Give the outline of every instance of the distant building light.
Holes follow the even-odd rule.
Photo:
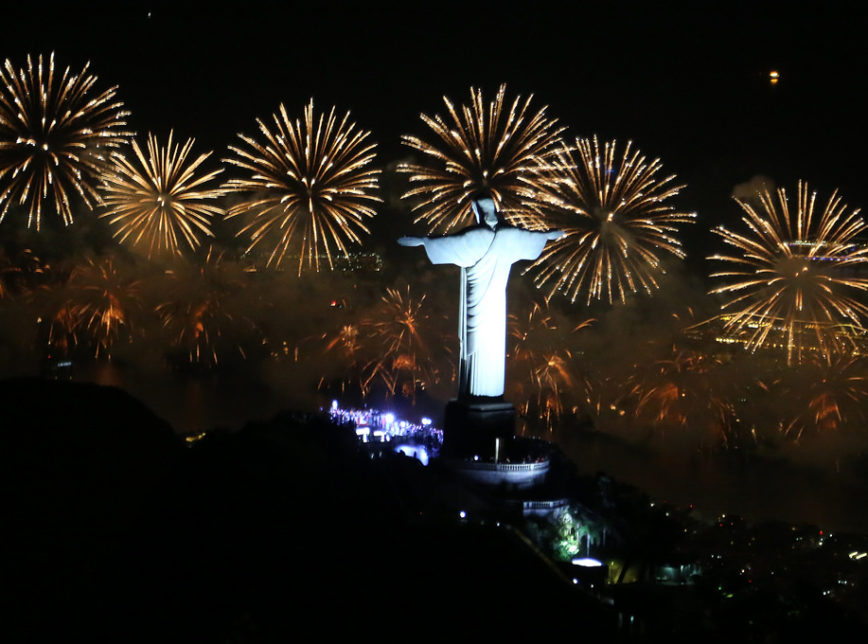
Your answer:
[[[570,562],[574,565],[582,567],[600,567],[604,565],[603,563],[596,559],[587,557],[581,558],[575,558]]]
[[[422,417],[421,422],[422,426],[430,426],[432,423],[432,419],[427,417]]]
[[[337,400],[333,400],[331,404],[331,409],[333,410],[337,410],[338,408],[338,402]]]
[[[467,515],[465,511],[463,510],[459,512],[459,516],[461,519],[465,519]]]
[[[778,83],[780,79],[780,74],[779,72],[775,70],[771,70],[769,73],[769,79],[771,84],[774,85]]]
[[[392,413],[386,413],[383,417],[384,422],[388,425],[390,425],[394,423],[395,419],[395,415]]]

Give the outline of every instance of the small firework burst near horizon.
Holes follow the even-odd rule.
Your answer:
[[[577,370],[577,355],[573,350],[574,334],[589,327],[596,321],[591,317],[576,324],[565,325],[566,319],[557,320],[553,312],[546,303],[534,302],[527,314],[522,317],[512,313],[508,317],[508,354],[510,369],[520,377],[512,378],[512,395],[523,417],[536,417],[544,423],[548,431],[552,432],[557,421],[571,409],[573,399],[581,397],[579,393],[585,389],[583,380]]]
[[[362,236],[370,233],[364,219],[376,216],[374,205],[382,201],[378,195],[380,169],[373,167],[377,145],[369,140],[370,132],[361,130],[351,121],[349,112],[339,119],[334,106],[326,113],[316,113],[313,98],[304,109],[303,119],[292,119],[282,103],[272,118],[271,126],[257,118],[260,138],[238,134],[245,146],[229,146],[234,156],[223,161],[249,173],[248,178],[232,178],[225,185],[227,192],[245,194],[244,200],[228,209],[227,217],[248,216],[238,235],[250,235],[249,252],[260,245],[267,247],[267,265],[278,267],[287,255],[297,255],[299,276],[305,267],[319,271],[322,262],[333,269],[336,256],[347,256],[350,246],[362,243]]]
[[[87,62],[79,73],[73,73],[68,66],[61,72],[56,70],[53,52],[45,62],[41,53],[35,60],[28,54],[24,68],[15,68],[8,58],[0,68],[0,222],[4,219],[12,206],[19,206],[28,212],[27,225],[40,230],[44,211],[54,209],[67,226],[73,222],[73,199],[77,198],[90,210],[101,203],[97,189],[98,177],[109,162],[109,152],[122,146],[132,133],[125,130],[126,118],[130,114],[116,98],[116,85],[98,94],[94,88],[97,81]]]
[[[415,398],[417,390],[424,390],[439,382],[442,376],[432,343],[437,344],[444,340],[434,332],[434,325],[425,294],[420,297],[412,295],[409,284],[404,291],[397,288],[388,288],[370,317],[364,323],[376,348],[377,356],[365,366],[371,378],[381,378],[389,393]]]
[[[713,230],[736,254],[715,254],[708,259],[723,263],[724,268],[710,276],[723,284],[710,292],[730,298],[720,308],[726,314],[725,329],[734,336],[745,336],[745,345],[749,350],[781,344],[786,350],[788,363],[801,362],[810,352],[826,356],[845,347],[853,347],[858,336],[864,335],[862,321],[868,314],[868,307],[856,296],[868,290],[868,278],[859,276],[853,269],[868,262],[868,246],[856,244],[856,238],[868,229],[858,210],[851,210],[835,190],[824,206],[818,208],[816,192],[810,190],[806,182],[798,181],[796,204],[791,204],[785,189],[780,187],[773,196],[769,191],[760,192],[754,201],[735,199],[744,212],[741,221],[746,232],[734,232],[721,225]]]
[[[510,105],[506,99],[506,85],[502,83],[493,101],[486,103],[481,90],[470,87],[471,104],[457,108],[449,98],[443,97],[449,117],[420,115],[422,120],[436,137],[430,143],[416,136],[402,135],[402,143],[423,155],[421,162],[403,163],[398,166],[399,172],[409,175],[411,188],[402,197],[419,201],[412,206],[416,223],[424,221],[430,232],[446,232],[476,222],[471,207],[472,200],[483,193],[492,197],[498,210],[510,221],[527,211],[526,201],[540,190],[538,183],[542,178],[538,171],[558,145],[564,128],[546,114],[547,106],[535,110],[531,109],[532,94],[523,99],[519,94]]]
[[[131,277],[125,267],[120,266],[112,255],[96,258],[88,258],[72,267],[66,283],[58,289],[59,303],[50,316],[50,332],[49,343],[69,350],[74,344],[85,343],[91,348],[94,357],[111,355],[112,348],[124,335],[129,336],[134,326],[133,319],[142,312],[142,300],[141,293],[143,280]]]
[[[205,185],[222,172],[222,168],[197,175],[196,171],[211,155],[210,151],[202,154],[188,164],[187,158],[196,140],[189,138],[183,146],[173,142],[174,133],[170,132],[167,144],[161,147],[156,136],[148,133],[146,156],[136,140],[131,145],[134,157],[117,153],[112,154],[112,165],[101,175],[104,211],[100,216],[108,219],[119,242],[147,249],[148,257],[161,252],[180,255],[182,246],[194,250],[199,247],[203,237],[213,237],[212,218],[224,213],[224,209],[214,202],[225,194],[223,188]]]
[[[238,262],[224,261],[223,254],[210,247],[201,261],[181,260],[166,272],[165,295],[154,310],[171,339],[171,350],[180,352],[189,364],[215,368],[224,360],[224,354],[234,354],[246,360],[245,344],[254,343],[258,336],[256,325],[250,318],[238,294],[251,286],[246,278],[249,270]]]
[[[546,168],[545,190],[527,203],[531,212],[524,223],[530,227],[563,229],[565,236],[547,245],[539,259],[524,272],[533,271],[536,286],[548,290],[550,299],[558,290],[564,292],[573,302],[582,295],[587,305],[592,299],[625,302],[627,294],[642,290],[649,294],[658,287],[658,278],[664,271],[661,258],[668,255],[681,259],[685,256],[680,240],[676,236],[681,225],[695,222],[696,214],[681,212],[670,202],[685,186],[674,184],[675,175],[658,177],[662,164],[659,159],[649,160],[629,141],[619,156],[616,141],[600,143],[596,136],[591,139],[576,138],[574,147],[562,145]]]

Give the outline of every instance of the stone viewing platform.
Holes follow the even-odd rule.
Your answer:
[[[547,452],[526,439],[501,437],[495,440],[487,440],[476,446],[486,450],[470,455],[453,455],[442,458],[444,465],[468,481],[492,487],[503,487],[514,490],[524,490],[535,487],[544,483],[551,465]],[[392,413],[370,408],[360,409],[345,409],[340,407],[338,401],[334,401],[327,413],[333,423],[351,425],[360,443],[384,448],[388,451],[400,452],[428,466],[430,459],[440,457],[443,440],[443,431],[433,426],[430,419],[424,417],[417,423],[398,418]]]
[[[485,485],[496,486],[504,485],[508,488],[517,489],[527,489],[540,484],[545,480],[550,468],[550,459],[543,459],[521,463],[484,461],[469,459],[447,459],[447,466],[466,478]]]

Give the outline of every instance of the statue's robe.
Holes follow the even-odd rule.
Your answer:
[[[494,230],[486,225],[478,225],[438,238],[426,238],[424,244],[429,260],[434,264],[454,264],[462,268],[462,276],[459,323],[460,353],[459,400],[472,396],[499,397],[504,394],[506,340],[506,286],[512,264],[519,260],[537,260],[549,238],[546,232],[531,231],[500,224]]]

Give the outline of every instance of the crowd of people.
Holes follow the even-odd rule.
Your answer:
[[[329,412],[329,418],[336,424],[352,426],[360,440],[364,442],[394,442],[418,444],[427,448],[428,452],[439,451],[443,441],[443,431],[433,426],[431,418],[424,417],[417,423],[397,418],[394,413],[369,408],[357,409],[342,409],[337,400],[333,400]]]

